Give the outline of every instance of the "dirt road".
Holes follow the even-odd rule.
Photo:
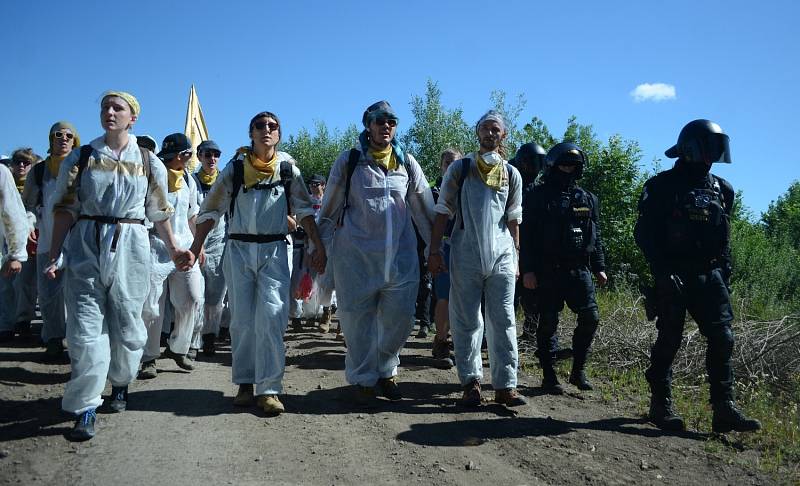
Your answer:
[[[237,409],[230,404],[236,388],[230,382],[230,348],[225,348],[212,359],[199,358],[197,369],[191,373],[180,370],[170,359],[158,360],[159,378],[132,383],[128,412],[112,415],[100,415],[97,438],[83,444],[68,443],[62,435],[72,427],[72,418],[60,412],[60,398],[69,373],[68,365],[41,365],[41,348],[0,347],[0,482],[15,484],[169,484],[430,484],[443,485],[494,484],[768,484],[775,479],[704,451],[705,434],[665,435],[642,420],[642,411],[627,403],[605,404],[598,391],[579,393],[573,389],[564,397],[541,396],[538,392],[539,377],[521,377],[520,391],[529,397],[529,404],[514,411],[489,402],[475,411],[454,406],[461,393],[454,370],[433,369],[428,341],[411,338],[403,354],[399,379],[405,400],[395,403],[384,402],[375,409],[356,409],[343,376],[345,347],[331,335],[311,331],[287,334],[286,414],[269,418],[256,409]],[[755,452],[742,452],[736,462],[756,462]]]

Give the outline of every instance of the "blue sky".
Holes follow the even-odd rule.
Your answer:
[[[153,134],[159,141],[170,132],[182,131],[189,88],[194,82],[212,135],[228,156],[237,146],[247,143],[247,123],[254,113],[267,109],[281,116],[285,136],[320,120],[340,129],[359,120],[366,105],[385,98],[396,107],[402,120],[410,120],[409,100],[423,93],[428,77],[438,82],[446,106],[461,106],[469,123],[489,108],[492,89],[504,90],[510,98],[522,93],[528,102],[520,121],[539,116],[559,135],[571,114],[592,125],[603,139],[615,133],[640,142],[646,167],[674,142],[681,127],[695,117],[716,120],[730,136],[734,164],[714,169],[744,192],[745,203],[758,214],[800,177],[797,113],[800,109],[800,36],[795,24],[800,15],[798,2],[692,1],[616,1],[534,2],[414,1],[399,2],[291,1],[167,2],[146,0],[137,2],[1,2],[0,17],[0,153],[27,145],[45,153],[49,125],[60,118],[74,122],[86,142],[100,134],[98,103],[101,92],[113,88],[133,92],[143,105],[134,133]],[[630,92],[643,83],[662,83],[675,87],[674,99],[636,102]]]

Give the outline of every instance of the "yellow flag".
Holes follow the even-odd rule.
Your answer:
[[[197,168],[199,161],[197,158],[197,147],[201,142],[209,139],[208,131],[194,85],[192,85],[190,91],[185,124],[185,134],[191,141],[194,154],[187,165],[188,169],[192,172]]]

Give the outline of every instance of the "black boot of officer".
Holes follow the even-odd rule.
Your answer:
[[[539,362],[543,373],[542,388],[545,393],[556,395],[560,395],[564,393],[564,389],[558,380],[554,367],[556,359],[557,341],[556,333],[558,324],[558,312],[544,312],[540,315],[538,326],[536,333]]]
[[[580,311],[577,317],[577,326],[573,335],[573,361],[572,370],[569,378],[569,382],[581,390],[587,391],[593,389],[585,374],[585,366],[591,344],[597,329],[599,322],[599,314],[596,308],[596,309]]]

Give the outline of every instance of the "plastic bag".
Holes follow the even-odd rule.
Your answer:
[[[296,299],[300,299],[305,300],[309,299],[312,293],[313,287],[313,279],[308,271],[304,271],[294,296]]]

